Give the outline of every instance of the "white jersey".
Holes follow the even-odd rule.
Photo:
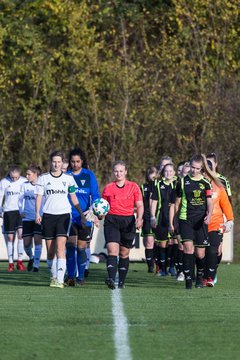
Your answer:
[[[28,180],[24,177],[19,176],[21,177],[16,181],[12,181],[10,177],[3,178],[0,182],[0,205],[2,205],[3,199],[4,197],[4,204],[3,209],[4,207],[4,212],[13,211],[19,210],[18,204],[18,200],[20,193],[20,189],[22,184]]]
[[[21,219],[24,221],[31,221],[35,220],[35,215],[36,197],[37,195],[35,194],[36,184],[32,184],[31,182],[27,181],[22,184],[20,189],[20,193],[18,202],[20,214],[25,213],[25,217]],[[40,214],[42,217],[43,209],[43,200],[42,203],[40,210]]]
[[[75,189],[77,185],[72,175],[70,174],[63,173],[59,176],[55,177],[50,172],[41,175],[38,179],[35,193],[41,195],[45,195],[45,203],[43,207],[43,212],[46,213],[56,215],[62,214],[71,213],[71,207],[70,203],[68,199],[68,193],[75,193]]]

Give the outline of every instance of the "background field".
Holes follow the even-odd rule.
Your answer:
[[[183,283],[178,283],[172,278],[158,278],[154,275],[146,273],[145,264],[136,264],[131,264],[126,288],[121,292],[125,311],[129,325],[129,341],[133,359],[215,359],[239,359],[240,346],[239,339],[240,315],[240,295],[239,274],[240,266],[236,264],[229,265],[221,264],[219,271],[219,283],[213,288],[185,290]],[[41,265],[41,272],[37,274],[16,272],[12,274],[6,273],[7,264],[2,262],[0,266],[1,300],[0,312],[1,326],[0,331],[1,353],[0,360],[65,359],[95,359],[102,360],[115,359],[115,352],[113,338],[113,324],[111,304],[111,291],[104,286],[105,272],[104,264],[95,265],[91,267],[91,272],[86,285],[80,288],[53,289],[48,287],[48,274],[45,263]]]

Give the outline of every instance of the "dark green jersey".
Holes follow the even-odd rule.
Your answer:
[[[168,182],[164,180],[159,180],[153,190],[152,196],[152,200],[156,200],[158,201],[156,217],[158,223],[160,218],[160,223],[167,223],[168,225],[169,219],[169,207],[171,202],[172,196],[175,186],[175,182],[171,183],[168,183]]]
[[[148,182],[150,183],[146,183],[141,186],[141,190],[143,197],[144,208],[144,212],[143,219],[151,221],[150,220],[150,208],[149,203],[151,190],[153,187],[152,182]]]
[[[194,217],[198,217],[205,216],[207,208],[207,198],[210,197],[211,199],[211,186],[208,180],[203,177],[202,175],[200,179],[195,179],[190,177],[190,175],[187,175],[177,183],[176,192],[176,196],[181,199],[181,206],[179,215],[179,219],[186,220]]]

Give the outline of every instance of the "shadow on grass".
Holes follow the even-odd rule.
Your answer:
[[[16,270],[15,271],[10,273],[6,270],[2,270],[3,266],[1,266],[0,279],[0,285],[4,286],[5,285],[10,286],[8,285],[19,286],[46,286],[45,282],[48,281],[49,284],[49,273],[47,269],[48,268],[40,268],[39,272],[37,273],[30,272],[26,271],[23,272]]]
[[[38,273],[28,272],[21,272],[16,270],[12,273],[7,272],[7,263],[5,267],[5,265],[1,264],[0,279],[0,285],[14,286],[18,286],[43,287],[49,286],[49,272],[46,265],[41,265]],[[184,285],[177,282],[175,278],[170,276],[162,277],[158,277],[154,274],[149,274],[138,265],[130,264],[130,266],[126,281],[126,288],[142,288],[140,287],[148,288],[175,288]],[[100,264],[100,266],[96,265],[91,266],[89,275],[86,279],[84,286],[77,288],[88,288],[96,290],[108,289],[105,283],[107,276],[107,272],[104,264]]]

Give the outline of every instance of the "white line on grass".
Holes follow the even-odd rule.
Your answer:
[[[111,291],[112,295],[112,312],[114,320],[114,339],[116,352],[116,356],[115,359],[118,360],[131,360],[132,358],[131,354],[131,350],[129,346],[128,335],[128,322],[127,318],[124,313],[121,291],[121,290],[118,289]]]

